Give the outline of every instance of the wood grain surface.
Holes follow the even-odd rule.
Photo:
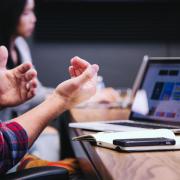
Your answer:
[[[101,121],[107,120],[124,119],[128,119],[129,113],[129,109],[111,108],[113,109],[101,108],[85,108],[83,109],[79,108],[75,108],[70,110],[73,122],[74,121],[80,122]]]
[[[86,142],[81,142],[82,145],[87,153],[89,158],[93,165],[100,175],[101,179],[106,180],[111,180],[109,179],[118,180],[180,180],[180,151],[168,151],[146,152],[129,153],[127,152],[119,152],[112,150],[100,147],[94,146]],[[124,110],[120,109],[72,109],[71,113],[73,120],[77,122],[88,121],[119,119],[127,119],[129,112],[128,108]],[[93,132],[86,132],[88,131],[77,130],[76,134],[78,135],[89,134]]]

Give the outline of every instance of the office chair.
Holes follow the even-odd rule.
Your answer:
[[[16,172],[3,175],[0,175],[0,179],[3,180],[37,180],[41,179],[46,180],[57,180],[55,179],[62,180],[67,180],[69,179],[68,172],[65,168],[52,166],[45,166],[43,167],[36,167],[28,169],[24,169],[24,170]]]

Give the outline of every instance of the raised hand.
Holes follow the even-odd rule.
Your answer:
[[[37,72],[33,69],[31,64],[27,63],[19,66],[11,70],[7,70],[6,67],[8,55],[7,49],[3,46],[1,46],[0,49],[0,106],[3,107],[10,106],[14,106],[22,103],[30,99],[35,95],[35,91],[37,86],[37,82],[36,78],[37,76]]]
[[[88,62],[78,57],[74,57],[71,61],[71,65],[69,68],[69,72],[72,78],[69,80],[65,81],[59,85],[58,86],[55,90],[56,95],[58,96],[65,101],[66,110],[67,109],[73,107],[73,106],[82,102],[88,99],[93,95],[94,95],[96,91],[97,73],[99,69],[99,66],[95,64],[93,65],[89,64]]]
[[[81,102],[86,100],[96,93],[96,85],[97,73],[99,69],[99,66],[95,64],[91,66],[88,62],[77,57],[76,57],[71,60],[71,65],[69,68],[70,73],[72,78],[58,85],[51,95],[50,95],[39,105],[31,110],[20,116],[12,120],[19,123],[26,131],[29,137],[29,146],[31,146],[34,141],[41,132],[50,121],[54,119],[66,110]],[[28,120],[31,119],[31,121]]]

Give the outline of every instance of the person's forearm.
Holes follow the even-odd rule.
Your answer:
[[[33,145],[32,144],[38,136],[47,125],[49,122],[50,121],[57,117],[60,114],[66,110],[65,107],[65,103],[58,95],[52,94],[42,103],[36,107],[22,115],[12,120],[18,122],[26,131],[28,135],[29,139],[29,146]]]

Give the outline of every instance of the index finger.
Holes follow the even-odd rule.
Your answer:
[[[14,69],[13,70],[16,74],[20,75],[25,73],[32,68],[32,64],[28,63],[24,63],[18,66]]]
[[[91,64],[89,62],[77,56],[76,56],[72,58],[71,61],[71,65],[77,68],[85,69]]]

